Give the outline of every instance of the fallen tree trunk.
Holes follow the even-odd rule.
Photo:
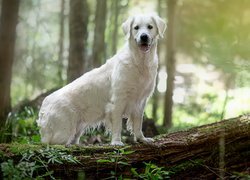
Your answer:
[[[61,146],[50,146],[56,148],[63,149],[74,156],[81,162],[76,164],[67,163],[61,164],[48,164],[48,169],[54,170],[54,176],[63,179],[73,179],[81,177],[88,179],[100,179],[110,177],[137,178],[150,177],[150,175],[161,175],[165,173],[165,177],[169,177],[172,179],[187,179],[191,178],[206,179],[244,177],[249,178],[250,156],[250,115],[246,115],[235,118],[226,120],[211,124],[190,129],[191,130],[167,134],[156,137],[156,141],[150,145],[137,144],[124,147],[100,146],[90,146],[65,148]],[[21,149],[17,144],[12,145],[2,144],[0,148],[3,159],[11,158],[17,160],[21,158],[20,154],[13,153],[13,149],[19,149],[19,152],[29,149],[41,149],[45,146],[32,145],[23,145]],[[152,164],[165,168],[159,170]],[[145,173],[145,165],[149,169]]]
[[[26,99],[22,101],[15,106],[13,107],[12,112],[12,113],[16,113],[19,112],[24,111],[25,107],[30,107],[34,109],[39,109],[45,97],[46,97],[52,93],[59,89],[60,88],[54,88],[52,89],[51,89],[47,91],[40,94],[33,99],[32,100],[28,99]]]

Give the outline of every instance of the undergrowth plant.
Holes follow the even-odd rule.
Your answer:
[[[10,113],[7,120],[5,133],[3,131],[3,136],[7,137],[11,137],[11,141],[13,142],[17,142],[23,144],[30,144],[39,143],[40,139],[39,130],[37,126],[36,121],[38,117],[38,110],[31,107],[24,107],[22,111],[14,112]]]
[[[108,159],[101,159],[97,160],[97,163],[113,163],[115,167],[114,170],[113,170],[109,173],[112,175],[108,178],[106,179],[123,179],[121,174],[118,178],[117,171],[117,169],[119,165],[122,166],[130,166],[130,164],[126,161],[126,157],[123,155],[128,155],[133,153],[136,151],[127,150],[128,147],[124,147],[124,148],[115,149],[113,152],[107,153]]]
[[[38,170],[41,166],[37,165],[36,162],[30,162],[22,161],[15,165],[13,161],[14,160],[9,159],[8,161],[2,163],[1,166],[1,167],[3,174],[4,179],[11,179],[15,180],[26,179],[32,179],[33,176],[34,178],[34,172]]]
[[[110,171],[111,176],[105,179],[116,179],[120,180],[125,179],[121,176],[123,175],[118,176],[117,171],[119,165],[122,166],[128,166],[132,165],[130,164],[126,161],[126,157],[123,155],[128,155],[134,153],[134,151],[129,150],[125,150],[128,148],[126,146],[125,148],[115,149],[115,151],[108,153],[107,154],[108,158],[106,159],[101,159],[97,160],[97,163],[113,163],[115,167],[114,166],[114,170]],[[138,168],[131,168],[131,172],[134,178],[138,179],[149,180],[147,179],[153,180],[170,179],[170,176],[171,172],[164,169],[164,167],[159,167],[149,162],[149,163],[144,162],[145,166],[145,169],[143,173],[138,173],[140,172],[136,169]]]
[[[55,164],[72,163],[77,164],[75,163],[80,163],[75,157],[67,153],[66,151],[59,149],[54,148],[47,146],[48,147],[42,149],[36,150],[28,150],[24,152],[20,153],[22,157],[16,164],[13,160],[9,159],[1,164],[1,168],[3,175],[4,179],[12,179],[16,180],[23,179],[42,179],[42,178],[47,176],[51,179],[55,179],[53,176],[53,171],[50,171],[48,167],[50,163],[51,164]],[[45,172],[43,173],[41,175],[41,172]]]
[[[171,172],[164,170],[164,167],[158,167],[157,165],[150,163],[148,163],[144,162],[145,166],[145,169],[143,173],[139,173],[136,168],[131,168],[131,171],[134,177],[138,179],[149,180],[147,179],[153,180],[170,179],[170,174]]]

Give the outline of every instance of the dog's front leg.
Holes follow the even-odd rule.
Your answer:
[[[121,141],[122,122],[122,115],[124,111],[125,106],[124,101],[116,101],[118,102],[114,103],[112,112],[111,116],[112,126],[112,136],[111,145],[117,145],[122,146],[124,145]]]
[[[145,143],[151,143],[155,141],[151,138],[148,138],[144,137],[142,130],[143,116],[145,106],[146,102],[146,99],[137,110],[137,107],[134,112],[132,114],[133,129],[135,141],[137,141]]]

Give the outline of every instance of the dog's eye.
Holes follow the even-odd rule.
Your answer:
[[[152,25],[148,25],[148,29],[153,29],[153,26]]]
[[[134,27],[135,30],[138,30],[139,28],[138,24],[137,26]]]

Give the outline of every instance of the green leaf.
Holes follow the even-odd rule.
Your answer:
[[[137,178],[139,175],[136,170],[136,168],[131,168],[131,170],[132,174],[136,176]]]
[[[98,162],[96,163],[111,163],[113,161],[105,159],[100,159],[96,161]]]
[[[126,155],[134,153],[136,151],[124,151],[124,152],[120,154],[125,155]]]
[[[40,176],[37,176],[40,178],[48,176],[50,176],[55,172],[51,171],[49,171],[44,174]]]
[[[109,172],[111,173],[111,175],[115,176],[116,174],[116,172],[114,171]]]
[[[126,162],[120,161],[119,160],[118,164],[126,165],[129,166],[130,164]]]

